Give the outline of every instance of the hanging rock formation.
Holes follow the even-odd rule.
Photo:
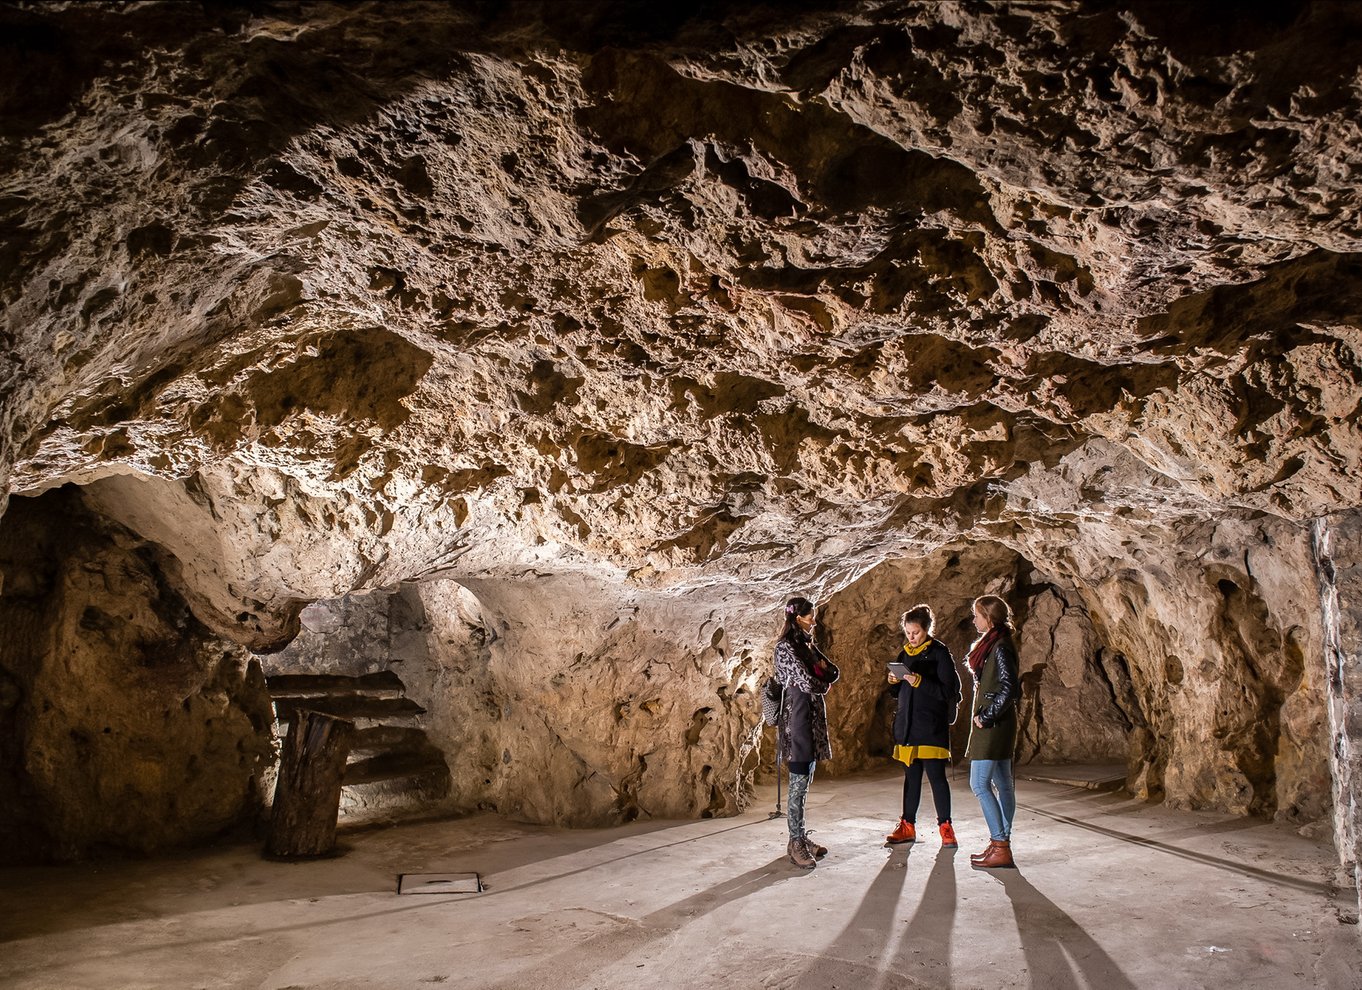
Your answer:
[[[1357,678],[1356,591],[1321,562],[1319,537],[1362,503],[1362,304],[1360,10],[1346,3],[1286,3],[1226,21],[1197,6],[879,2],[650,10],[605,2],[589,5],[21,5],[0,11],[1,182],[0,519],[6,615],[31,598],[25,652],[0,654],[0,704],[17,715],[0,746],[6,787],[33,789],[85,750],[117,780],[140,775],[95,715],[161,641],[177,663],[143,707],[214,704],[219,730],[196,743],[232,795],[194,791],[153,841],[194,838],[241,814],[262,747],[258,686],[242,653],[286,648],[306,606],[374,591],[420,605],[419,644],[371,660],[401,671],[452,771],[448,802],[562,823],[729,811],[781,600],[794,591],[818,597],[847,679],[835,698],[845,768],[877,755],[878,669],[909,597],[934,602],[961,654],[965,602],[983,589],[1005,592],[1024,621],[1026,758],[1128,760],[1136,791],[1174,804],[1276,816],[1314,829],[1357,801],[1357,732],[1342,691]],[[86,591],[94,608],[122,617],[164,602],[177,634],[149,619],[97,655],[102,687],[60,672],[52,652],[85,612],[55,589],[131,553],[138,577]],[[134,840],[46,813],[26,822],[61,853]],[[70,736],[57,745],[39,714],[66,689]],[[52,546],[45,591],[28,581],[27,545]],[[305,672],[303,645],[277,656],[273,672]],[[1332,820],[1350,862],[1357,832]],[[137,794],[181,787],[174,774]]]

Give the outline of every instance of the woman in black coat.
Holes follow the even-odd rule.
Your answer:
[[[916,841],[915,819],[920,801],[922,778],[925,772],[931,784],[942,846],[957,847],[951,819],[951,798],[946,770],[950,757],[949,730],[955,719],[960,699],[960,680],[951,653],[945,645],[931,636],[935,618],[929,606],[920,603],[901,615],[901,623],[906,643],[894,660],[908,668],[904,679],[888,673],[889,690],[897,696],[898,704],[893,730],[895,758],[905,764],[902,815],[895,830],[885,838],[890,845]]]
[[[789,835],[788,856],[795,865],[810,870],[828,850],[808,839],[804,812],[806,795],[818,761],[830,759],[832,755],[824,696],[839,676],[838,669],[819,649],[812,636],[817,617],[813,604],[803,597],[794,597],[785,605],[785,625],[774,651],[775,679],[783,688],[778,720],[778,749],[790,775],[787,817]]]

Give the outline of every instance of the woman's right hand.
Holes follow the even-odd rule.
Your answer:
[[[887,674],[887,682],[892,685],[900,682],[900,678],[898,678],[891,673]]]

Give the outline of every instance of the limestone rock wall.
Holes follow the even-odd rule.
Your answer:
[[[1313,520],[1358,509],[1362,406],[1361,8],[1333,2],[1259,6],[1230,21],[1204,4],[818,3],[674,6],[634,18],[625,5],[382,3],[282,6],[27,4],[0,10],[0,456],[0,504],[76,484],[99,513],[142,539],[203,637],[270,651],[291,641],[307,604],[413,582],[452,581],[469,590],[488,623],[430,617],[453,645],[419,660],[435,676],[467,662],[482,720],[447,720],[497,805],[547,821],[721,808],[712,781],[744,727],[731,708],[768,646],[758,619],[795,591],[831,601],[882,566],[975,545],[1006,548],[1033,568],[980,573],[1031,612],[1027,753],[1109,751],[1128,722],[1135,786],[1167,800],[1313,821],[1328,803],[1324,636],[1306,531]],[[887,587],[829,606],[828,633],[861,665],[880,649]],[[875,684],[845,685],[846,753],[872,753]],[[557,705],[591,714],[591,732],[537,717]],[[573,784],[553,793],[529,766],[553,767]],[[696,628],[725,629],[723,660]],[[13,766],[27,743],[3,740],[0,757]],[[1112,710],[1085,721],[1105,682]],[[567,650],[533,620],[547,609]],[[2,706],[29,689],[0,678]],[[128,587],[133,612],[155,597]]]
[[[972,623],[972,599],[984,594],[1000,594],[1013,606],[1022,679],[1017,760],[1046,762],[1123,763],[1127,760],[1129,722],[1115,700],[1100,645],[1077,592],[1039,583],[1031,564],[1010,548],[995,544],[978,544],[967,547],[947,547],[925,558],[902,560],[880,566],[846,589],[833,595],[822,615],[824,645],[842,669],[842,679],[828,700],[837,753],[827,770],[834,773],[856,770],[890,755],[894,700],[885,691],[884,665],[895,657],[903,643],[898,620],[902,613],[919,601],[932,605],[937,621],[935,635],[953,652],[962,681],[962,703],[951,735],[953,756],[963,759],[971,712],[975,706],[971,677],[963,662],[977,634]]]
[[[1022,762],[1061,763],[1126,763],[1130,755],[1132,722],[1118,700],[1129,691],[1129,675],[1099,639],[1079,591],[1047,585],[1035,591],[1022,604],[1018,643],[1022,688],[1017,759]]]
[[[710,613],[694,611],[693,604],[637,595],[615,602],[616,590],[596,582],[546,576],[512,584],[493,582],[470,586],[438,579],[309,606],[301,615],[303,631],[287,648],[265,659],[267,673],[333,673],[354,676],[388,669],[401,677],[407,695],[427,710],[415,722],[445,755],[453,783],[447,800],[407,810],[422,814],[493,810],[521,820],[575,826],[614,824],[643,817],[694,817],[733,813],[750,794],[738,781],[739,752],[756,724],[752,685],[759,663],[742,652],[730,657],[729,630]],[[744,765],[755,770],[759,755],[753,750]]]
[[[256,779],[273,761],[268,700],[259,666],[240,646],[217,638],[199,622],[168,583],[155,548],[87,513],[76,493],[64,489],[40,498],[13,500],[0,526],[0,568],[5,584],[0,611],[0,700],[5,716],[0,749],[0,857],[8,860],[67,859],[110,850],[146,851],[206,840],[239,825],[250,825],[258,805]]]
[[[758,721],[753,694],[760,663],[753,651],[761,649],[744,630],[753,617],[737,616],[733,625],[695,601],[637,594],[621,602],[610,587],[585,579],[544,577],[522,582],[430,582],[418,586],[432,626],[431,732],[450,756],[459,806],[492,808],[518,819],[557,824],[596,825],[650,818],[730,815],[747,796],[738,786],[739,753]]]
[[[1362,805],[1362,563],[1362,515],[1351,512],[1319,521],[1314,530],[1315,559],[1319,568],[1325,626],[1326,687],[1330,761],[1333,774],[1333,800],[1342,813],[1334,817],[1334,837],[1343,868],[1358,888],[1362,908],[1362,828],[1358,812]]]

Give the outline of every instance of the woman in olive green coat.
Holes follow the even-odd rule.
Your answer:
[[[982,596],[973,602],[974,622],[979,635],[966,660],[974,681],[974,712],[966,756],[971,761],[970,782],[990,831],[991,842],[984,852],[971,856],[972,865],[982,868],[1010,867],[1014,865],[1010,847],[1011,826],[1015,813],[1015,792],[1012,771],[1012,762],[1017,736],[1017,702],[1020,696],[1017,653],[1012,637],[1012,617],[1007,603],[995,596]]]

